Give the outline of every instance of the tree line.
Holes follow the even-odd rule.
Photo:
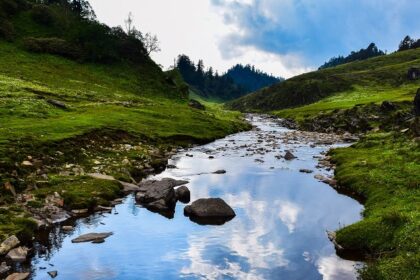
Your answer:
[[[178,55],[175,66],[181,74],[184,80],[202,96],[206,98],[224,100],[230,100],[235,99],[261,88],[281,81],[282,80],[258,70],[254,66],[248,65],[244,66],[239,64],[231,68],[225,73],[221,75],[211,67],[205,68],[203,60],[200,60],[196,63],[190,59],[187,55]]]

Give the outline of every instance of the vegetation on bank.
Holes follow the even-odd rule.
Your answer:
[[[345,248],[363,252],[366,256],[367,265],[361,272],[362,279],[416,279],[420,273],[420,184],[420,143],[418,138],[414,139],[398,132],[389,132],[387,133],[375,133],[369,134],[352,147],[333,150],[330,154],[337,165],[335,176],[340,186],[362,195],[365,199],[365,209],[363,213],[363,220],[355,224],[347,226],[337,232],[337,242]]]

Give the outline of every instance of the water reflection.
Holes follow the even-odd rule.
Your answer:
[[[189,180],[192,201],[199,198],[220,197],[233,207],[237,215],[235,219],[222,226],[201,226],[193,223],[183,216],[183,205],[177,204],[174,220],[169,220],[135,205],[134,198],[130,196],[110,214],[101,215],[78,221],[75,232],[65,235],[50,235],[54,248],[51,253],[37,256],[33,261],[34,279],[48,279],[46,272],[41,267],[51,268],[51,263],[59,273],[58,279],[276,279],[355,279],[354,263],[339,259],[335,254],[334,249],[326,237],[325,230],[338,228],[340,224],[351,224],[360,218],[361,206],[354,200],[336,193],[332,188],[315,180],[312,174],[302,174],[297,171],[302,168],[315,169],[317,163],[313,156],[325,150],[327,146],[308,147],[307,143],[302,144],[295,141],[283,142],[271,140],[267,135],[281,135],[288,131],[277,127],[270,121],[255,118],[255,122],[262,131],[245,132],[187,152],[195,156],[186,158],[182,152],[170,162],[179,168],[168,170],[156,177],[170,177]],[[78,235],[93,232],[113,231],[114,235],[101,244],[73,244],[69,241]],[[289,162],[274,157],[289,148],[299,159]],[[263,152],[251,151],[250,145],[257,143]],[[223,175],[209,174],[221,168],[228,172]],[[216,159],[209,159],[210,153]]]

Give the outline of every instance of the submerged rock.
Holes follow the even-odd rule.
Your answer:
[[[289,160],[288,161],[298,158],[296,156],[289,151],[286,151],[285,157],[284,155],[285,160]]]
[[[52,278],[56,278],[58,275],[58,271],[50,271],[48,272],[47,272],[50,276]]]
[[[107,232],[105,233],[90,233],[82,235],[72,240],[71,239],[72,243],[76,243],[91,242],[100,241],[105,239],[114,234],[111,232]]]
[[[182,202],[183,203],[189,203],[190,201],[190,191],[186,186],[182,186],[178,188],[177,188],[175,192],[176,194],[176,199]]]
[[[206,225],[221,225],[234,218],[236,215],[233,209],[223,200],[219,198],[208,198],[206,199],[199,199],[195,201],[190,205],[186,206],[184,209],[184,215],[190,217],[190,220],[199,224]]]
[[[0,256],[3,255],[7,254],[10,250],[18,246],[20,243],[19,239],[15,236],[14,235],[9,237],[1,243],[0,248]]]

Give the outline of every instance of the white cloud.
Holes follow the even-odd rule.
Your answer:
[[[203,59],[206,66],[211,66],[221,72],[225,71],[236,63],[253,64],[259,69],[278,76],[289,77],[312,70],[304,66],[304,62],[300,60],[298,54],[280,56],[259,50],[253,47],[243,47],[238,44],[230,43],[224,39],[231,34],[240,34],[241,28],[235,25],[225,24],[225,13],[213,5],[210,0],[169,0],[118,0],[89,0],[99,20],[111,26],[124,25],[124,20],[130,11],[134,15],[134,25],[143,32],[151,32],[157,35],[161,43],[161,52],[152,55],[155,61],[166,69],[174,64],[174,59],[180,54],[186,54],[196,61]],[[254,0],[229,1],[236,2],[242,5],[254,5]],[[222,55],[220,48],[229,49],[231,54],[228,58]],[[269,13],[270,5],[264,7],[268,16],[275,17]]]

